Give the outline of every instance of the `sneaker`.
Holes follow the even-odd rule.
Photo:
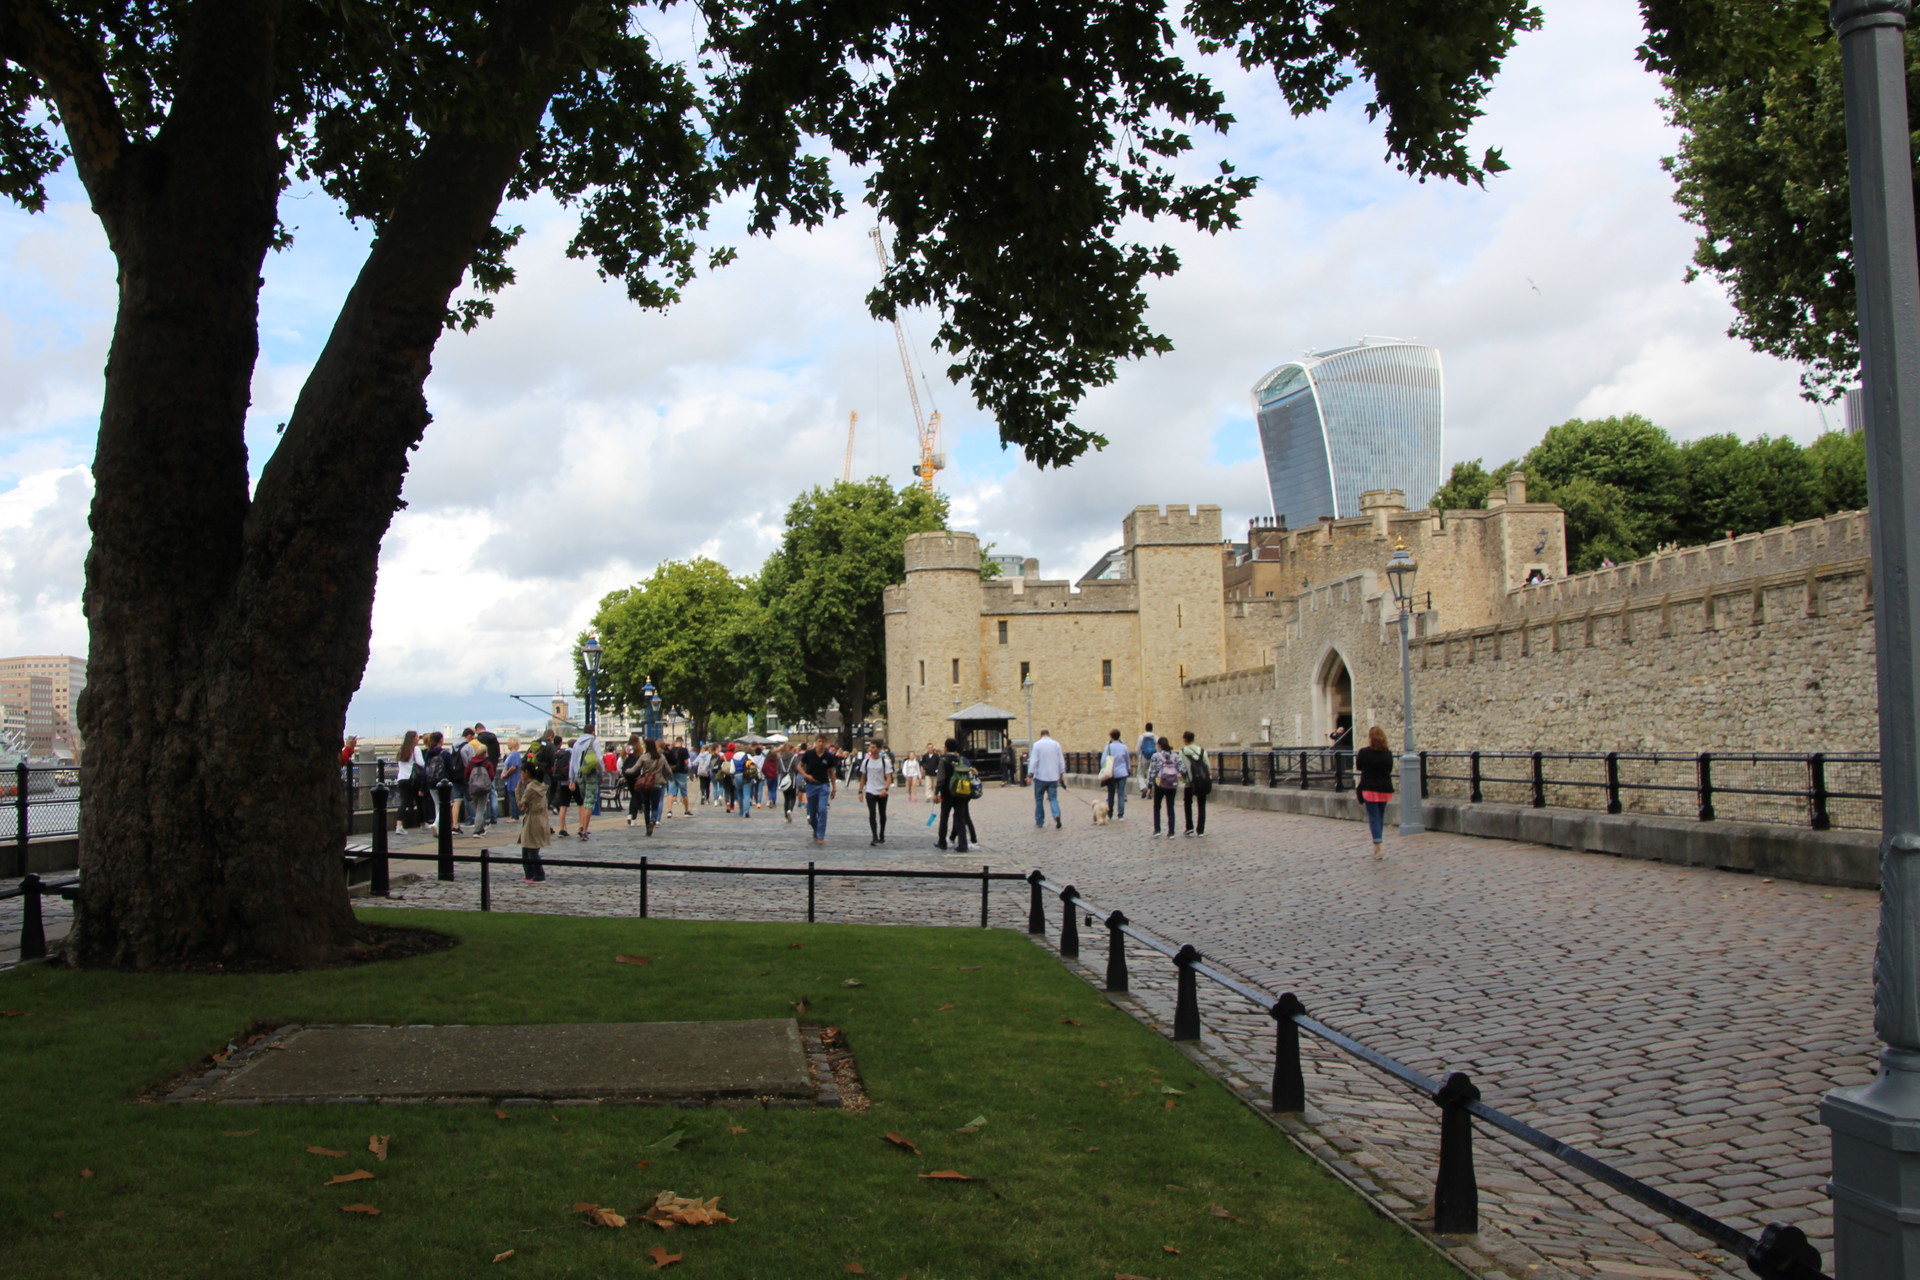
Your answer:
[[[1062,827],[1062,821],[1060,815],[1056,814],[1054,817],[1054,824],[1057,830]]]
[[[589,835],[587,831],[581,830],[583,831],[578,832],[578,840],[585,841],[589,839]]]

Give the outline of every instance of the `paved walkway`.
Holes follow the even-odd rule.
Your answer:
[[[1870,977],[1877,895],[1437,833],[1389,843],[1388,858],[1373,862],[1362,824],[1221,808],[1204,837],[1152,840],[1147,809],[1095,829],[1085,791],[1063,796],[1066,829],[1033,829],[1030,792],[994,788],[974,806],[984,845],[964,856],[935,850],[922,807],[896,797],[887,846],[870,848],[864,814],[845,800],[834,805],[828,847],[814,848],[802,823],[760,811],[746,821],[707,807],[666,823],[652,840],[609,814],[587,842],[555,843],[550,855],[579,857],[819,867],[819,919],[978,924],[979,882],[856,881],[829,873],[859,867],[1043,871],[1172,942],[1192,942],[1216,962],[1274,991],[1294,990],[1316,1017],[1431,1075],[1468,1070],[1490,1103],[1750,1232],[1772,1219],[1799,1223],[1831,1259],[1827,1136],[1814,1111],[1825,1091],[1872,1077]],[[1511,1148],[1483,1132],[1478,1147],[1484,1226],[1477,1248],[1486,1274],[1663,1277],[1745,1273],[1740,1261],[1524,1148]],[[1429,1197],[1438,1125],[1427,1101],[1307,1039],[1313,1143],[1415,1217]],[[804,919],[805,880],[653,872],[649,908],[654,916]],[[638,879],[632,872],[555,868],[544,886],[521,886],[510,862],[494,880],[495,909],[597,914],[637,913]],[[1264,1086],[1271,1064],[1271,1020],[1201,984],[1206,1046],[1242,1084]],[[394,905],[470,909],[477,904],[476,875],[463,865],[458,882],[396,884]],[[1133,989],[1150,1015],[1171,1019],[1171,968],[1136,950]],[[994,887],[992,924],[1024,927],[1025,885]],[[514,854],[511,827],[460,845]],[[1081,930],[1087,961],[1101,965],[1104,929]],[[395,847],[430,852],[431,842],[415,837]],[[1056,941],[1060,907],[1052,903],[1048,933]]]

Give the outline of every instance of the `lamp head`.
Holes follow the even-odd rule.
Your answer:
[[[1405,547],[1403,539],[1399,539],[1386,567],[1386,572],[1396,601],[1403,612],[1412,609],[1414,597],[1414,585],[1417,572],[1417,566],[1413,556]]]
[[[590,674],[596,674],[602,662],[603,650],[598,638],[590,635],[583,644],[581,650],[585,665]]]

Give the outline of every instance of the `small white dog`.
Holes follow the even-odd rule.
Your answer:
[[[1093,825],[1098,826],[1107,825],[1110,815],[1110,805],[1103,801],[1091,805]]]

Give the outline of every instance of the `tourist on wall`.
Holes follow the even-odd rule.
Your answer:
[[[418,750],[421,762],[420,776],[429,830],[437,835],[443,820],[449,823],[454,832],[458,832],[459,804],[459,783],[453,776],[458,770],[457,754],[444,745],[444,735],[438,730],[426,734],[425,745]],[[453,795],[449,800],[446,814],[441,811],[441,782],[452,783]]]
[[[799,769],[806,793],[807,811],[813,843],[823,845],[830,802],[836,793],[837,761],[829,745],[827,736],[823,733],[816,736],[813,746],[800,756]]]
[[[1116,819],[1123,818],[1131,772],[1130,750],[1121,739],[1121,730],[1110,729],[1109,741],[1103,750],[1099,776],[1106,788],[1109,817]]]
[[[480,771],[489,784],[485,792],[473,785],[474,761],[487,755],[484,744],[480,741],[476,727],[464,729],[459,754],[463,779],[457,790],[466,802],[466,814],[482,831],[490,821],[496,820],[492,802],[491,779],[486,770]]]
[[[888,798],[892,781],[892,763],[877,740],[869,740],[864,756],[856,766],[868,815],[871,835],[870,846],[884,845]]]
[[[556,815],[554,822],[556,834],[562,838],[570,834],[566,822],[568,809],[576,803],[570,776],[571,751],[557,729],[549,729],[546,736],[548,748],[552,751],[552,763],[546,784],[550,812]]]
[[[494,766],[483,747],[477,747],[467,762],[467,793],[469,805],[475,825],[473,835],[480,836],[485,832],[491,807],[491,793],[495,781]]]
[[[493,769],[494,781],[488,796],[486,817],[490,823],[497,823],[500,819],[501,762],[503,754],[499,740],[483,723],[476,722],[474,726],[474,741],[485,751]]]
[[[521,811],[520,847],[522,851],[524,883],[543,883],[546,877],[539,851],[551,843],[554,836],[549,821],[548,787],[554,771],[555,751],[548,737],[544,734],[523,756],[521,764],[521,782],[515,799]]]
[[[405,732],[396,759],[395,786],[397,794],[396,833],[418,826],[422,823],[420,781],[416,774],[421,768],[419,737],[416,731],[410,729]]]
[[[691,817],[688,783],[692,756],[683,739],[676,737],[666,754],[671,774],[666,800],[666,805],[669,810],[673,799],[677,797],[682,807],[683,816]]]
[[[345,738],[340,754],[340,763],[343,769],[349,766],[353,763],[355,753],[357,749],[358,740],[357,735],[350,735]]]
[[[1177,794],[1184,777],[1185,758],[1173,748],[1169,739],[1162,735],[1156,741],[1156,748],[1145,773],[1151,787],[1154,818],[1154,835],[1159,836],[1161,808],[1164,804],[1166,816],[1166,837],[1170,839],[1177,835],[1175,818]]]
[[[590,821],[593,814],[598,811],[602,773],[602,762],[597,740],[587,731],[576,738],[570,759],[576,791],[575,798],[579,805],[578,839],[584,841],[589,838]]]
[[[1211,768],[1205,749],[1195,744],[1195,736],[1191,731],[1183,732],[1183,746],[1181,750],[1185,780],[1183,799],[1184,835],[1205,835],[1207,800],[1212,788]],[[1195,819],[1196,801],[1198,808],[1198,823]]]
[[[518,736],[508,738],[505,752],[502,757],[499,784],[503,821],[517,821],[521,815],[517,794],[523,776],[522,771],[523,754]]]
[[[1375,859],[1383,857],[1384,812],[1394,793],[1393,772],[1395,762],[1384,730],[1377,725],[1368,730],[1367,746],[1356,753],[1355,764],[1359,774],[1358,790],[1364,805],[1372,838]]]
[[[1034,795],[1036,829],[1045,826],[1045,806],[1047,801],[1051,801],[1051,811],[1055,827],[1062,827],[1059,792],[1065,769],[1064,752],[1057,741],[1051,738],[1049,730],[1043,728],[1030,750],[1028,768]]]

